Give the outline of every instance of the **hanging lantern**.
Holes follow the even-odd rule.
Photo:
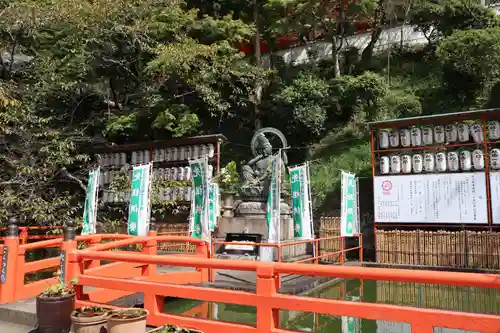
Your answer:
[[[186,156],[186,150],[184,146],[182,146],[178,148],[178,159],[179,161],[183,161],[183,160],[187,159]]]
[[[434,154],[432,153],[427,153],[425,154],[424,155],[424,160],[423,165],[424,171],[429,172],[434,172],[435,164],[434,158]]]
[[[445,128],[446,137],[446,141],[450,143],[455,142],[458,140],[458,133],[457,126],[454,124],[447,124]]]
[[[412,159],[410,155],[403,155],[401,158],[401,169],[403,173],[407,174],[411,173]]]
[[[143,163],[149,163],[150,161],[150,154],[149,150],[144,150],[143,153]]]
[[[436,154],[436,171],[440,172],[444,172],[447,170],[446,155],[444,152],[440,152]]]
[[[475,170],[483,170],[484,168],[484,154],[482,150],[481,149],[477,149],[473,151],[472,155],[472,159],[473,165]]]
[[[462,150],[459,154],[459,158],[460,166],[461,170],[467,171],[471,170],[472,166],[471,152],[466,150]]]
[[[399,134],[398,130],[394,129],[392,129],[389,133],[389,145],[392,147],[398,147],[399,145]]]
[[[209,158],[213,158],[215,154],[215,148],[213,144],[208,144],[208,156]],[[399,135],[398,137],[398,143],[395,145],[398,146],[399,144]]]
[[[185,169],[185,176],[186,180],[191,180],[191,168],[188,166],[186,166]]]
[[[459,169],[459,160],[458,153],[453,151],[447,153],[447,159],[448,169],[451,171],[458,171]]]
[[[189,160],[192,159],[193,159],[193,151],[192,146],[186,146],[185,149],[186,150],[185,159]]]
[[[444,143],[445,141],[445,131],[443,126],[439,125],[434,127],[434,141],[437,143]]]
[[[391,171],[393,174],[397,174],[401,172],[401,161],[400,156],[396,155],[392,156],[391,157]]]
[[[466,124],[462,123],[458,125],[458,138],[460,142],[465,142],[469,141],[469,126]]]
[[[420,128],[416,127],[413,127],[411,130],[411,145],[415,147],[416,146],[421,146],[422,144],[422,136]]]
[[[166,150],[163,148],[159,150],[159,161],[165,161],[166,154]]]
[[[382,129],[379,133],[378,138],[379,138],[378,142],[379,144],[379,148],[384,149],[388,148],[389,146],[389,134],[387,131],[383,130]]]
[[[411,143],[410,135],[410,131],[407,129],[402,129],[399,131],[400,137],[400,142],[402,147],[409,147]]]
[[[414,173],[421,173],[422,171],[423,166],[422,159],[423,159],[421,154],[416,154],[412,156],[412,166]]]
[[[120,153],[120,165],[126,165],[127,163],[127,154],[125,153]]]
[[[165,161],[172,161],[172,148],[166,148],[165,153]]]
[[[198,145],[194,145],[193,148],[193,158],[195,159],[200,158],[199,150],[199,146]]]
[[[433,132],[432,128],[428,127],[423,127],[422,130],[422,140],[424,145],[431,145],[433,142]]]
[[[174,161],[178,161],[179,159],[179,151],[178,147],[173,147],[171,151],[171,160]]]
[[[386,156],[382,156],[380,159],[380,173],[383,174],[388,174],[390,170],[390,164],[389,157]]]
[[[475,142],[479,144],[481,144],[483,141],[483,129],[481,124],[479,123],[475,123],[470,127],[470,131],[474,141]]]
[[[493,140],[497,140],[500,139],[500,122],[495,120],[493,121],[489,121],[488,124],[488,135],[489,139]]]
[[[490,162],[491,168],[496,170],[500,169],[500,149],[495,148],[490,150]]]

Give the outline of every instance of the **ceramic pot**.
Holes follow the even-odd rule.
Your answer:
[[[82,316],[76,316],[76,311],[72,312],[71,319],[73,326],[73,333],[101,333],[106,332],[107,322],[109,316],[109,312],[99,315],[90,317]]]
[[[70,332],[71,326],[71,314],[74,310],[75,298],[74,294],[60,297],[44,297],[38,296],[36,300],[36,309],[38,324],[38,333],[66,333]]]
[[[107,332],[110,333],[146,333],[146,319],[149,312],[144,309],[133,308],[129,309],[116,310],[110,313],[107,322]],[[118,314],[136,311],[140,311],[140,310],[144,311],[143,315],[130,318],[122,318],[118,317]]]

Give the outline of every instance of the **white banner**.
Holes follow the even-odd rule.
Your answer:
[[[152,167],[152,163],[134,166],[132,174],[131,189],[129,208],[128,227],[128,234],[138,236],[147,236],[149,230],[150,214],[150,202]]]
[[[484,224],[488,223],[487,214],[486,181],[484,172],[476,172],[472,173],[434,174],[421,175],[379,176],[374,178],[374,203],[375,223],[459,223]]]
[[[96,222],[97,214],[97,210],[98,192],[100,180],[100,167],[94,170],[89,172],[87,191],[85,203],[83,220],[82,233],[80,234],[84,235],[95,234],[96,230],[97,220]]]
[[[357,177],[353,174],[342,171],[341,186],[342,193],[341,198],[341,236],[348,237],[358,234],[360,229],[359,224],[358,195]]]
[[[496,171],[494,172],[490,172],[490,185],[491,199],[492,221],[493,224],[500,224],[500,172]]]
[[[313,233],[311,208],[310,199],[310,186],[308,170],[308,165],[305,164],[300,166],[294,167],[289,169],[290,177],[292,200],[292,210],[294,225],[294,237],[298,240],[306,240],[313,239]]]
[[[268,243],[278,244],[280,240],[280,211],[281,189],[281,149],[272,159],[271,175],[267,203],[267,214],[266,214],[268,230]],[[274,257],[277,252],[274,247],[261,246],[259,251],[260,261],[274,261]]]

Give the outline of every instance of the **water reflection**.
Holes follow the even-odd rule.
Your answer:
[[[371,302],[427,308],[494,314],[500,314],[500,294],[484,288],[461,287],[378,281],[346,280],[312,292],[307,296],[330,299]],[[411,326],[406,323],[368,320],[350,317],[338,317],[293,311],[281,311],[281,327],[298,331],[328,333],[332,332],[353,333],[411,333]],[[176,299],[165,303],[165,311],[167,312],[224,321],[243,323],[255,325],[256,321],[256,311],[254,307]],[[454,329],[440,328],[435,328],[433,333],[473,333]]]

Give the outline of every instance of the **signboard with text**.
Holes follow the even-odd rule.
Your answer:
[[[471,172],[470,173],[436,174],[395,176],[378,176],[374,178],[374,210],[376,223],[449,223],[482,224],[488,223],[486,187],[485,172]]]

